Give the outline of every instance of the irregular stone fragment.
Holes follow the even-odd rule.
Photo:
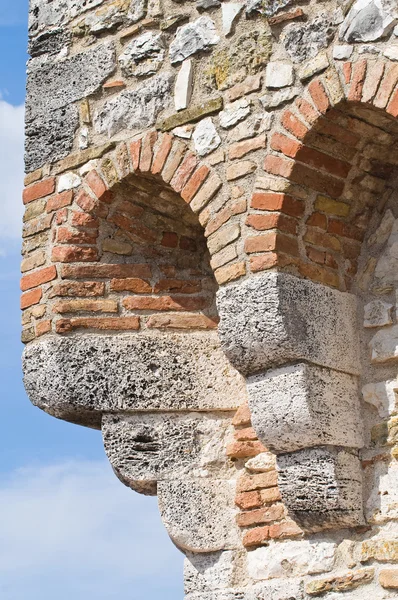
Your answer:
[[[398,589],[398,569],[384,569],[380,571],[379,581],[383,588],[390,589]]]
[[[364,327],[368,328],[379,327],[387,325],[392,324],[392,313],[393,305],[385,302],[381,300],[375,300],[365,305],[364,310]]]
[[[272,94],[268,94],[260,97],[260,101],[265,109],[274,108],[285,102],[289,101],[300,94],[301,88],[293,87],[281,90]]]
[[[268,63],[266,70],[266,86],[269,88],[276,88],[276,89],[289,86],[293,84],[294,78],[294,73],[292,65],[279,61],[277,61]]]
[[[317,596],[330,591],[343,592],[353,589],[365,584],[370,583],[373,579],[375,572],[373,568],[367,568],[365,569],[360,569],[336,576],[314,580],[307,583],[305,587],[306,593],[311,596]]]
[[[147,13],[147,8],[148,0],[131,0],[129,11],[127,16],[132,23],[136,23],[145,17]]]
[[[94,116],[94,124],[95,130],[99,133],[106,133],[110,137],[124,129],[140,129],[149,127],[155,123],[158,113],[169,104],[170,100],[169,94],[171,86],[171,79],[168,74],[162,75],[153,78],[145,84],[133,90],[124,90],[117,96],[105,102]]]
[[[358,347],[356,324],[356,300],[354,296],[284,273],[268,273],[220,289],[217,293],[217,304],[220,316],[219,333],[223,348],[230,361],[244,373],[257,373],[284,363],[304,359],[319,365],[353,374],[359,374]]]
[[[308,79],[317,73],[321,72],[328,68],[329,64],[329,60],[327,54],[322,52],[318,54],[315,58],[311,59],[305,63],[300,67],[299,74],[300,79],[304,80]]]
[[[292,0],[247,0],[246,5],[246,12],[249,16],[256,13],[259,13],[265,16],[270,17],[274,15],[283,8],[292,3],[294,1]]]
[[[368,522],[379,524],[394,520],[398,518],[398,462],[395,460],[389,463],[383,462],[376,463],[368,471],[367,477],[369,486],[371,491],[366,501],[366,515]]]
[[[163,62],[165,53],[163,35],[154,32],[148,31],[132,41],[127,45],[123,53],[119,56],[118,61],[124,76],[141,76],[154,74],[159,69]]]
[[[222,13],[223,33],[227,36],[232,32],[236,21],[243,9],[243,5],[239,3],[233,2],[222,3]]]
[[[196,121],[203,117],[220,111],[223,106],[223,101],[222,97],[217,97],[204,102],[202,104],[196,105],[181,111],[171,116],[161,120],[157,123],[157,127],[162,131],[168,131],[182,125]]]
[[[195,21],[182,26],[178,29],[175,38],[170,46],[170,59],[172,64],[180,62],[200,51],[208,50],[212,46],[217,44],[220,40],[213,20],[206,16],[202,16]]]
[[[245,468],[255,473],[259,473],[273,471],[276,467],[276,456],[269,452],[263,452],[258,455],[248,460],[245,465]]]
[[[274,453],[289,452],[308,447],[323,445],[331,445],[360,448],[363,446],[362,426],[360,415],[360,407],[356,377],[326,369],[300,363],[268,371],[263,374],[250,377],[247,384],[252,422],[260,441]]]
[[[111,29],[120,24],[123,23],[128,8],[129,0],[114,0],[111,4],[91,12],[84,18],[84,23],[88,31],[93,34],[98,34]]]
[[[352,54],[354,49],[353,46],[349,45],[335,45],[333,49],[333,58],[339,60],[345,60],[349,58]]]
[[[316,56],[320,50],[328,46],[334,34],[334,27],[330,22],[330,18],[326,13],[321,13],[314,19],[307,23],[295,23],[287,26],[282,37],[282,40],[286,50],[294,62],[300,63]]]
[[[66,173],[61,175],[58,180],[57,190],[59,193],[64,191],[78,187],[81,183],[81,178],[77,174],[73,173]]]
[[[33,403],[52,414],[77,422],[99,424],[100,413],[104,411],[121,410],[157,410],[226,409],[237,408],[245,396],[245,390],[242,378],[229,364],[220,348],[216,333],[191,334],[160,334],[154,337],[148,334],[141,333],[137,335],[111,336],[87,334],[72,338],[50,337],[26,348],[24,357],[25,385]]]
[[[397,412],[397,402],[398,380],[389,380],[380,382],[366,384],[362,389],[362,393],[364,401],[374,406],[378,411],[380,417],[387,417]]]
[[[336,544],[327,542],[291,541],[290,542],[270,544],[268,547],[258,548],[248,554],[248,568],[249,576],[256,581],[276,578],[280,579],[314,574],[331,571],[333,567]]]
[[[234,142],[253,137],[269,130],[271,127],[273,117],[270,113],[262,114],[257,113],[240,123],[229,132],[228,137],[228,141]]]
[[[221,2],[218,0],[198,0],[196,3],[196,7],[199,12],[200,12],[213,9],[213,8],[217,8],[221,6]]]
[[[250,113],[250,102],[245,98],[243,98],[238,100],[233,103],[226,105],[224,110],[219,115],[221,127],[225,128],[229,128],[241,121],[245,119]]]
[[[208,117],[199,122],[194,131],[193,136],[194,143],[196,152],[201,156],[205,156],[217,148],[218,148],[221,143],[221,139],[213,123],[212,119]]]
[[[183,63],[179,72],[176,78],[174,92],[174,98],[175,108],[177,111],[185,109],[188,107],[192,96],[193,88],[193,83],[194,67],[192,59],[186,59]]]
[[[372,539],[362,542],[360,546],[360,562],[366,562],[373,559],[380,562],[398,562],[398,540],[395,538],[388,538],[390,537],[382,538],[376,539]]]
[[[396,361],[398,358],[398,324],[384,329],[376,333],[370,342],[371,356],[372,363],[385,363],[391,361]]]
[[[46,54],[58,54],[63,48],[71,46],[71,33],[61,28],[57,28],[49,31],[46,31],[34,38],[30,38],[29,42],[28,51],[32,58]]]
[[[350,43],[355,42],[366,42],[375,41],[387,35],[392,29],[396,23],[395,19],[385,12],[381,0],[356,0],[347,15],[339,31],[340,38],[345,40]]]
[[[193,552],[211,552],[238,547],[239,541],[239,535],[234,524],[234,497],[235,487],[234,482],[222,480],[186,480],[162,481],[158,483],[158,499],[161,518],[173,542],[182,550]]]
[[[362,471],[360,461],[358,457],[344,450],[335,449],[330,446],[301,450],[295,453],[279,455],[277,459],[278,471],[278,481],[282,499],[294,521],[305,531],[314,532],[323,530],[358,526],[364,524],[362,492]]]
[[[196,554],[188,553],[184,561],[184,588],[186,594],[193,593],[211,592],[217,589],[225,589],[233,586],[236,575],[239,568],[240,552],[232,551],[228,551]]]

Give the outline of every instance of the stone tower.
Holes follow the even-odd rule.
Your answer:
[[[25,386],[32,402],[55,417],[102,430],[106,453],[119,480],[137,492],[158,496],[160,513],[171,539],[185,554],[186,600],[302,600],[320,596],[327,600],[390,600],[398,597],[398,410],[396,401],[398,348],[396,289],[398,282],[398,9],[396,0],[185,0],[31,0],[26,137],[25,219],[23,232],[22,293]]]

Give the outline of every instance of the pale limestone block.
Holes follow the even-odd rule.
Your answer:
[[[294,70],[292,65],[290,64],[278,61],[268,63],[266,70],[266,75],[265,79],[266,87],[276,89],[293,85],[294,77]]]
[[[298,96],[301,90],[297,87],[292,87],[290,88],[286,88],[271,94],[267,94],[260,97],[259,99],[261,103],[266,110],[272,108],[274,108],[285,102],[287,102]]]
[[[172,130],[172,133],[177,137],[179,137],[183,139],[191,139],[193,134],[194,126],[192,125],[185,125],[183,126],[177,127]]]
[[[293,541],[281,543],[271,542],[268,547],[259,548],[253,551],[248,554],[248,571],[251,578],[256,581],[276,578],[280,579],[307,575],[311,575],[331,571],[333,567],[336,548],[336,544],[328,542]]]
[[[376,408],[381,418],[384,418],[397,413],[397,402],[398,380],[389,380],[380,382],[366,384],[362,389],[363,398],[366,403],[370,404]]]
[[[392,317],[392,313],[393,305],[385,302],[381,300],[375,300],[365,305],[364,310],[364,327],[367,328],[380,327],[392,324],[393,320]]]
[[[303,363],[299,363],[268,371],[262,374],[248,378],[247,385],[252,422],[258,436],[265,446],[275,453],[290,452],[309,447],[323,445],[334,445],[360,449],[363,445],[363,439],[357,378],[344,373]]]
[[[344,45],[338,45],[334,46],[333,51],[333,58],[337,60],[344,60],[349,59],[353,52],[354,47],[350,45],[346,45],[342,44]]]
[[[58,193],[78,187],[82,181],[80,177],[76,174],[72,172],[62,174],[59,178],[57,188]]]
[[[233,32],[234,26],[236,21],[243,9],[243,5],[239,3],[233,2],[222,3],[222,19],[223,33],[227,36]]]
[[[236,509],[234,505],[235,491],[235,482],[223,480],[185,480],[164,481],[158,482],[158,494],[159,508],[162,520],[172,540],[181,550],[201,553],[238,548],[240,544],[240,537],[235,522]]]
[[[372,363],[384,363],[398,360],[398,324],[384,329],[377,332],[370,342],[371,356]]]
[[[235,125],[239,122],[245,119],[250,113],[250,102],[246,98],[242,98],[230,104],[226,104],[224,110],[220,112],[219,116],[220,122],[221,127],[227,129]]]
[[[196,20],[178,28],[174,39],[170,46],[170,59],[172,64],[180,62],[200,51],[208,50],[220,41],[214,21],[209,16],[201,16]]]
[[[208,117],[199,122],[195,128],[193,134],[193,139],[196,152],[201,156],[205,156],[219,147],[221,143],[221,139],[214,125],[212,118]]]
[[[369,237],[368,244],[370,246],[382,244],[386,242],[390,235],[395,221],[395,217],[389,208],[384,215],[382,220],[379,226],[375,232]]]
[[[306,62],[300,67],[299,72],[299,76],[301,80],[305,80],[311,77],[317,73],[321,72],[328,68],[329,64],[329,60],[326,53],[320,53],[314,58]]]
[[[398,61],[398,46],[397,44],[395,45],[391,45],[385,49],[383,53],[385,57],[389,59],[394,61]]]
[[[234,580],[239,569],[242,557],[240,552],[227,550],[221,552],[193,554],[194,553],[187,553],[184,563],[184,590],[186,594],[204,592],[230,588],[234,585]]]
[[[257,473],[268,472],[276,468],[276,456],[270,452],[263,452],[248,460],[245,464],[245,468],[252,472]]]
[[[368,520],[372,523],[382,523],[394,519],[398,519],[398,462],[393,459],[389,464],[383,461],[375,463],[370,469],[370,476],[368,476],[367,486],[370,491],[366,504],[365,513]]]
[[[183,63],[176,79],[174,91],[174,96],[175,108],[177,111],[185,109],[188,107],[192,96],[193,86],[194,65],[192,59],[186,59]]]

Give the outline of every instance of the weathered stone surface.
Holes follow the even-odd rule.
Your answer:
[[[274,108],[285,102],[290,101],[300,93],[300,88],[295,87],[291,87],[275,92],[271,94],[267,94],[260,97],[260,101],[265,109]]]
[[[245,119],[250,113],[250,102],[245,98],[241,98],[243,99],[238,100],[233,103],[226,105],[224,110],[219,115],[221,127],[225,128],[229,128],[233,126],[239,122]]]
[[[314,574],[331,571],[333,567],[336,547],[336,544],[328,542],[292,541],[281,544],[277,543],[271,544],[267,547],[256,549],[248,554],[248,571],[250,576],[256,581],[277,578],[294,577]]]
[[[366,501],[365,512],[365,516],[370,523],[380,524],[398,518],[398,463],[394,459],[390,464],[383,462],[376,463],[367,471],[367,481],[370,491],[370,493]]]
[[[185,480],[164,481],[158,482],[158,495],[159,507],[162,520],[173,542],[182,550],[201,553],[232,549],[239,546],[239,534],[233,525],[235,512],[234,503],[235,486],[233,482],[222,480]]]
[[[355,42],[368,42],[377,40],[386,35],[391,31],[397,21],[385,11],[381,0],[356,0],[347,15],[340,29],[340,38],[345,40],[350,43]]]
[[[194,67],[192,59],[186,59],[183,63],[179,72],[176,78],[174,92],[174,96],[175,108],[177,111],[186,109],[189,105],[193,90]]]
[[[364,310],[364,327],[368,328],[379,327],[392,324],[392,314],[393,305],[392,305],[381,300],[375,300],[365,305]]]
[[[276,61],[268,63],[266,70],[266,86],[269,88],[274,88],[278,89],[284,87],[292,85],[294,80],[294,73],[292,65],[281,61]]]
[[[385,250],[379,259],[376,266],[375,275],[383,284],[396,283],[398,280],[398,220],[395,220],[391,230]],[[386,227],[390,224],[391,218],[387,220],[386,216]],[[382,223],[384,223],[384,218]]]
[[[101,109],[94,116],[94,126],[97,132],[102,133],[106,133],[111,137],[125,128],[132,129],[139,129],[149,127],[154,124],[159,113],[162,109],[167,107],[170,103],[171,78],[168,74],[155,76],[148,82],[133,90],[124,90],[119,95],[112,99],[105,102]]]
[[[233,586],[241,557],[240,553],[235,551],[225,551],[223,552],[206,553],[196,554],[188,553],[184,561],[184,589],[186,594],[193,593],[207,592],[219,589],[225,589]]]
[[[260,372],[279,364],[302,359],[311,361],[316,364],[353,374],[359,374],[357,333],[355,329],[356,317],[356,299],[350,294],[340,292],[285,273],[269,273],[220,289],[217,295],[217,301],[220,317],[219,333],[223,348],[230,361],[245,374]]]
[[[258,455],[248,460],[245,465],[245,468],[252,472],[257,473],[268,472],[274,470],[276,467],[276,456],[269,452],[263,452]]]
[[[371,356],[372,363],[384,363],[398,360],[398,324],[381,330],[377,332],[370,342]]]
[[[359,553],[361,562],[366,562],[373,559],[379,562],[398,562],[398,540],[390,537],[382,538],[368,540],[361,543]]]
[[[246,11],[248,15],[259,13],[265,16],[269,17],[275,15],[279,11],[285,7],[293,2],[293,0],[268,0],[264,2],[264,0],[247,0],[246,5]]]
[[[104,415],[102,422],[102,428],[105,450],[115,472],[122,482],[136,490],[145,493],[149,491],[156,493],[156,484],[159,480],[182,479],[189,477],[215,477],[224,478],[226,474],[221,471],[225,465],[225,447],[229,433],[230,419],[227,412],[225,417],[202,413],[182,414],[173,413],[161,414],[148,414],[141,413],[130,415]]]
[[[211,118],[209,117],[199,122],[194,131],[193,136],[194,143],[196,152],[201,156],[205,156],[217,148],[218,148],[221,143],[221,139],[217,131]]]
[[[228,2],[222,4],[222,15],[223,33],[227,36],[233,31],[235,23],[240,14],[244,8],[242,4],[234,2]]]
[[[157,124],[158,128],[163,131],[168,131],[184,124],[196,121],[203,117],[220,111],[223,105],[223,101],[222,97],[217,97],[206,101],[201,104],[194,106],[161,120]]]
[[[98,424],[101,412],[112,410],[200,409],[200,410],[237,408],[245,395],[243,380],[228,363],[220,349],[216,334],[160,334],[154,335],[141,333],[140,335],[102,336],[88,334],[69,338],[49,337],[26,349],[24,357],[25,385],[32,402],[52,414],[71,420]]]
[[[134,76],[139,77],[156,73],[162,64],[165,56],[165,45],[162,34],[149,31],[131,41],[125,48],[123,52],[118,59],[123,75],[128,76]]]
[[[334,34],[334,28],[330,22],[330,18],[326,13],[321,13],[314,20],[302,24],[297,23],[287,26],[283,35],[283,43],[288,53],[294,62],[300,63],[314,57],[324,48],[328,46]]]
[[[36,37],[29,40],[28,50],[31,57],[36,57],[45,54],[58,54],[64,47],[69,47],[72,37],[70,32],[61,28],[57,28],[52,30],[44,32]]]
[[[343,450],[323,447],[319,447],[282,455],[277,457],[279,488],[284,502],[296,523],[306,531],[319,531],[323,529],[331,529],[357,526],[363,524],[362,491],[362,477],[361,464],[358,457]]]
[[[384,569],[380,571],[379,579],[380,583],[384,588],[389,589],[398,589],[398,569]]]
[[[374,406],[377,410],[381,418],[382,417],[387,417],[393,414],[397,411],[397,402],[398,380],[389,380],[380,382],[367,384],[362,388],[362,393],[364,401]]]
[[[305,80],[310,78],[317,73],[321,72],[328,68],[329,64],[329,60],[327,54],[321,51],[315,58],[311,59],[305,63],[301,66],[299,72],[299,76],[301,80]]]
[[[104,0],[87,0],[83,2],[80,0],[53,0],[45,2],[41,0],[33,0],[30,2],[29,23],[29,33],[33,35],[48,27],[57,25],[77,16],[84,12],[89,10],[103,3]]]
[[[365,584],[370,583],[373,579],[375,572],[373,568],[366,568],[348,572],[336,576],[332,576],[325,578],[313,580],[307,583],[305,587],[306,593],[311,596],[318,596],[330,591],[343,592],[354,589]]]
[[[323,445],[334,445],[360,449],[363,445],[362,427],[357,382],[356,378],[350,375],[327,369],[301,363],[272,370],[249,378],[247,384],[252,422],[258,436],[265,446],[275,453],[291,452],[308,447]]]
[[[195,21],[182,26],[178,29],[175,38],[170,46],[170,59],[172,64],[178,63],[195,54],[201,51],[207,50],[218,43],[220,40],[213,20],[206,16],[202,16]]]

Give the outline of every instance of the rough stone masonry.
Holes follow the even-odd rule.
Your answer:
[[[56,417],[101,430],[106,452],[119,480],[139,493],[158,496],[160,514],[170,537],[185,555],[185,600],[391,600],[398,597],[398,48],[398,6],[396,0],[31,0],[26,129],[26,163],[21,290],[25,385],[32,403]]]

